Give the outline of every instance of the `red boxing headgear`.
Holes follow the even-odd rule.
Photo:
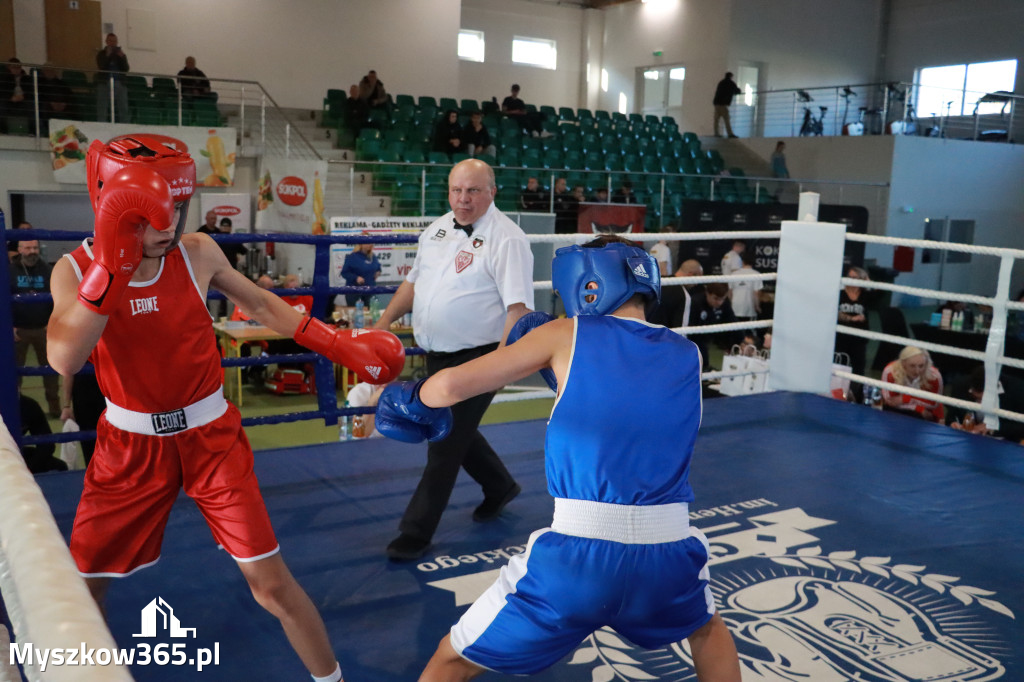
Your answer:
[[[105,144],[98,140],[92,142],[87,153],[87,182],[94,212],[98,210],[104,182],[125,167],[141,164],[156,171],[168,183],[174,203],[180,206],[179,218],[174,237],[168,249],[176,245],[183,231],[189,202],[194,192],[196,177],[195,163],[189,154],[187,145],[172,137],[155,134],[131,134],[115,137]]]

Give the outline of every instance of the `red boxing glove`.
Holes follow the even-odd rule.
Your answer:
[[[398,337],[388,331],[371,329],[358,329],[338,330],[315,318],[304,317],[292,338],[300,344],[355,372],[360,380],[375,384],[383,384],[397,379],[404,367],[405,349]]]
[[[103,185],[98,201],[95,224],[95,236],[92,247],[93,261],[85,273],[78,289],[78,298],[85,306],[102,315],[110,315],[120,301],[143,256],[143,236],[147,222],[157,230],[164,230],[171,226],[175,210],[170,187],[165,179],[152,169],[135,166],[121,169]]]

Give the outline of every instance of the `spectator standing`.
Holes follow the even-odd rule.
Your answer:
[[[112,85],[116,118],[117,122],[125,123],[129,122],[129,108],[127,87],[122,74],[129,72],[129,64],[126,55],[118,44],[118,38],[116,34],[110,32],[105,39],[106,46],[98,52],[96,58],[97,69],[101,72],[96,75],[97,116],[100,121],[111,121],[110,111],[111,91]]]
[[[522,210],[527,211],[546,212],[549,208],[549,202],[536,177],[529,177],[526,188],[521,193],[519,199],[519,205]]]
[[[0,123],[6,126],[5,117],[20,117],[33,121],[30,125],[34,126],[34,95],[33,82],[30,74],[23,69],[19,59],[13,57],[8,60],[5,70],[0,75]],[[4,132],[8,132],[5,127]]]
[[[702,285],[674,285],[662,285],[661,297],[658,305],[650,316],[650,321],[655,324],[660,324],[673,329],[681,327],[689,321],[693,295],[703,290]],[[699,261],[693,259],[689,259],[680,264],[673,276],[677,277],[698,277],[703,276],[703,269]]]
[[[375,326],[386,331],[394,321],[411,310],[416,343],[427,351],[427,374],[466,363],[499,347],[515,322],[533,306],[533,256],[524,232],[493,204],[497,191],[492,168],[475,158],[456,163],[449,176],[449,202],[453,210],[437,220],[421,233],[415,263]],[[462,467],[483,488],[484,500],[472,514],[476,522],[492,521],[521,490],[477,427],[495,393],[488,392],[453,405],[453,427],[447,438],[428,445],[426,467],[399,526],[400,536],[389,544],[386,552],[392,560],[405,561],[417,559],[427,551]]]
[[[204,224],[199,227],[198,231],[206,234],[213,235],[219,233],[217,225],[217,216],[215,211],[212,209],[206,213],[204,219]]]
[[[932,363],[928,351],[912,346],[903,347],[897,359],[886,365],[881,376],[882,381],[942,395],[943,391],[943,381],[940,372]],[[939,402],[902,393],[895,389],[886,388],[882,390],[883,406],[888,409],[915,416],[928,421],[944,423],[944,406]]]
[[[205,73],[196,66],[196,59],[189,55],[185,60],[185,66],[177,74],[180,91],[183,98],[193,99],[198,98],[208,98],[215,99],[216,95],[212,93],[210,83]]]
[[[11,240],[7,242],[7,247],[9,260],[13,260],[18,254],[18,241]],[[14,229],[32,229],[32,225],[27,221],[20,221]]]
[[[433,146],[434,151],[445,153],[450,157],[453,153],[463,152],[465,148],[462,142],[462,128],[458,121],[458,112],[453,109],[449,109],[438,123],[435,129]]]
[[[225,243],[220,243],[220,247],[228,261],[235,269],[239,269],[244,265],[248,250],[244,244],[240,243]],[[231,219],[227,217],[223,217],[219,222],[218,231],[221,234],[231,234],[233,230],[233,223]]]
[[[756,320],[760,312],[760,293],[763,287],[762,281],[737,281],[728,283],[730,300],[733,310],[738,320],[747,321]],[[738,275],[755,275],[759,273],[753,268],[753,255],[744,251],[741,255],[742,267],[731,274]]]
[[[41,70],[38,79],[38,94],[41,122],[46,125],[51,118],[68,118],[74,115],[71,109],[72,93],[70,87],[64,82],[60,71],[47,63]]]
[[[726,132],[729,138],[737,138],[731,127],[730,108],[735,95],[742,94],[742,90],[738,86],[733,79],[735,75],[731,72],[726,72],[724,78],[717,84],[713,100],[714,111],[713,134],[717,137],[722,137],[719,133],[719,120],[723,120]]]
[[[733,243],[731,249],[723,255],[721,262],[721,275],[730,275],[742,268],[743,264],[742,255],[745,251],[746,246],[745,241],[737,239]]]
[[[465,144],[467,154],[474,156],[485,154],[492,156],[496,156],[496,147],[492,142],[489,131],[482,121],[482,113],[478,111],[474,111],[470,116],[470,123],[462,129],[462,139]]]
[[[370,287],[375,286],[376,277],[382,270],[381,264],[373,252],[374,245],[369,243],[355,245],[353,251],[346,255],[341,272],[346,286],[365,286]],[[368,307],[373,299],[373,294],[350,294],[345,295],[346,305],[351,306],[356,305],[358,300],[362,299],[363,303]]]
[[[695,294],[692,298],[691,308],[688,320],[688,326],[700,326],[731,323],[737,321],[728,298],[729,289],[727,284],[720,282],[716,282],[707,285],[702,292]],[[693,340],[700,349],[706,371],[711,369],[708,342],[713,340],[721,346],[728,347],[742,339],[742,335],[730,332],[720,332],[712,334],[693,334]]]
[[[785,142],[781,140],[777,142],[776,147],[771,155],[770,160],[773,177],[781,180],[790,178],[785,155]],[[785,183],[779,181],[776,188],[775,195],[777,200],[781,196]]]
[[[47,346],[47,327],[53,308],[53,303],[48,301],[33,302],[12,302],[12,311],[17,367],[25,366],[29,347],[33,349],[39,366],[48,365]],[[10,284],[12,294],[37,294],[50,292],[51,268],[40,256],[39,241],[18,241],[18,254],[11,263]],[[43,375],[43,383],[50,416],[57,418],[61,415],[61,405],[59,393],[59,377],[55,375]],[[17,383],[21,386],[21,377]]]

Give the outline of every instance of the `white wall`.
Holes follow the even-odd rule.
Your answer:
[[[458,60],[458,88],[452,90],[456,97],[486,100],[497,97],[499,103],[509,94],[511,83],[518,83],[521,87],[520,97],[529,104],[579,107],[581,95],[580,88],[583,49],[584,11],[577,8],[557,6],[523,0],[463,0],[460,27],[464,29],[482,31],[485,35],[485,61],[481,63]],[[511,62],[512,42],[516,36],[555,40],[557,45],[557,68],[552,70],[516,64]]]
[[[974,244],[986,246],[1024,248],[1024,196],[1019,183],[1024,175],[1024,148],[1019,145],[984,144],[967,141],[912,137],[896,137],[893,159],[890,210],[888,221],[888,236],[921,239],[924,235],[924,220],[929,217],[976,220]],[[998,269],[998,259],[973,255],[971,264],[947,265],[943,278],[943,289],[985,295],[993,295]],[[897,282],[912,286],[937,287],[939,278],[939,265],[921,264],[921,252],[917,251],[914,273],[901,275]],[[1024,285],[1024,267],[1017,265],[1012,292]],[[913,207],[913,213],[905,212],[905,207]]]
[[[733,0],[729,50],[730,68],[740,61],[765,63],[764,86],[768,89],[805,88],[850,83],[871,83],[879,39],[879,0],[829,0],[825,2],[808,2],[804,0]]]
[[[282,106],[320,109],[327,88],[346,88],[374,68],[390,93],[432,94],[458,91],[456,44],[460,13],[460,0],[346,0],[339,2],[320,0],[290,0],[286,3],[266,0],[174,0],[103,0],[101,21],[112,24],[135,72],[174,74],[183,67],[186,55],[196,56],[197,64],[209,77],[259,81]],[[127,22],[128,9],[152,12],[156,28],[150,49],[133,48]],[[17,0],[15,9],[20,21],[21,13],[42,15],[43,0]],[[43,61],[45,54],[31,55],[24,51],[22,61]],[[102,46],[103,36],[96,36],[97,50]]]
[[[636,70],[641,67],[676,64],[683,64],[686,69],[683,99],[683,113],[676,117],[680,129],[710,135],[712,116],[711,100],[715,86],[729,68],[730,25],[732,0],[661,0],[653,3],[629,3],[612,6],[605,10],[603,56],[603,67],[609,72],[609,87],[607,92],[600,92],[594,108],[618,111],[619,93],[626,93],[630,112],[635,110]],[[655,57],[654,51],[661,51],[663,56]]]
[[[922,67],[1001,60],[1014,58],[1018,59],[1016,93],[1024,90],[1024,4],[1019,0],[963,0],[956,2],[945,0],[894,0],[889,37],[889,51],[887,61],[887,80],[912,81],[915,69]]]

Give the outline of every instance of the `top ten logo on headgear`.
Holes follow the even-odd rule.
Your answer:
[[[298,206],[305,202],[307,195],[307,187],[305,182],[301,178],[294,176],[287,176],[278,182],[276,189],[276,193],[279,199],[288,206]]]

